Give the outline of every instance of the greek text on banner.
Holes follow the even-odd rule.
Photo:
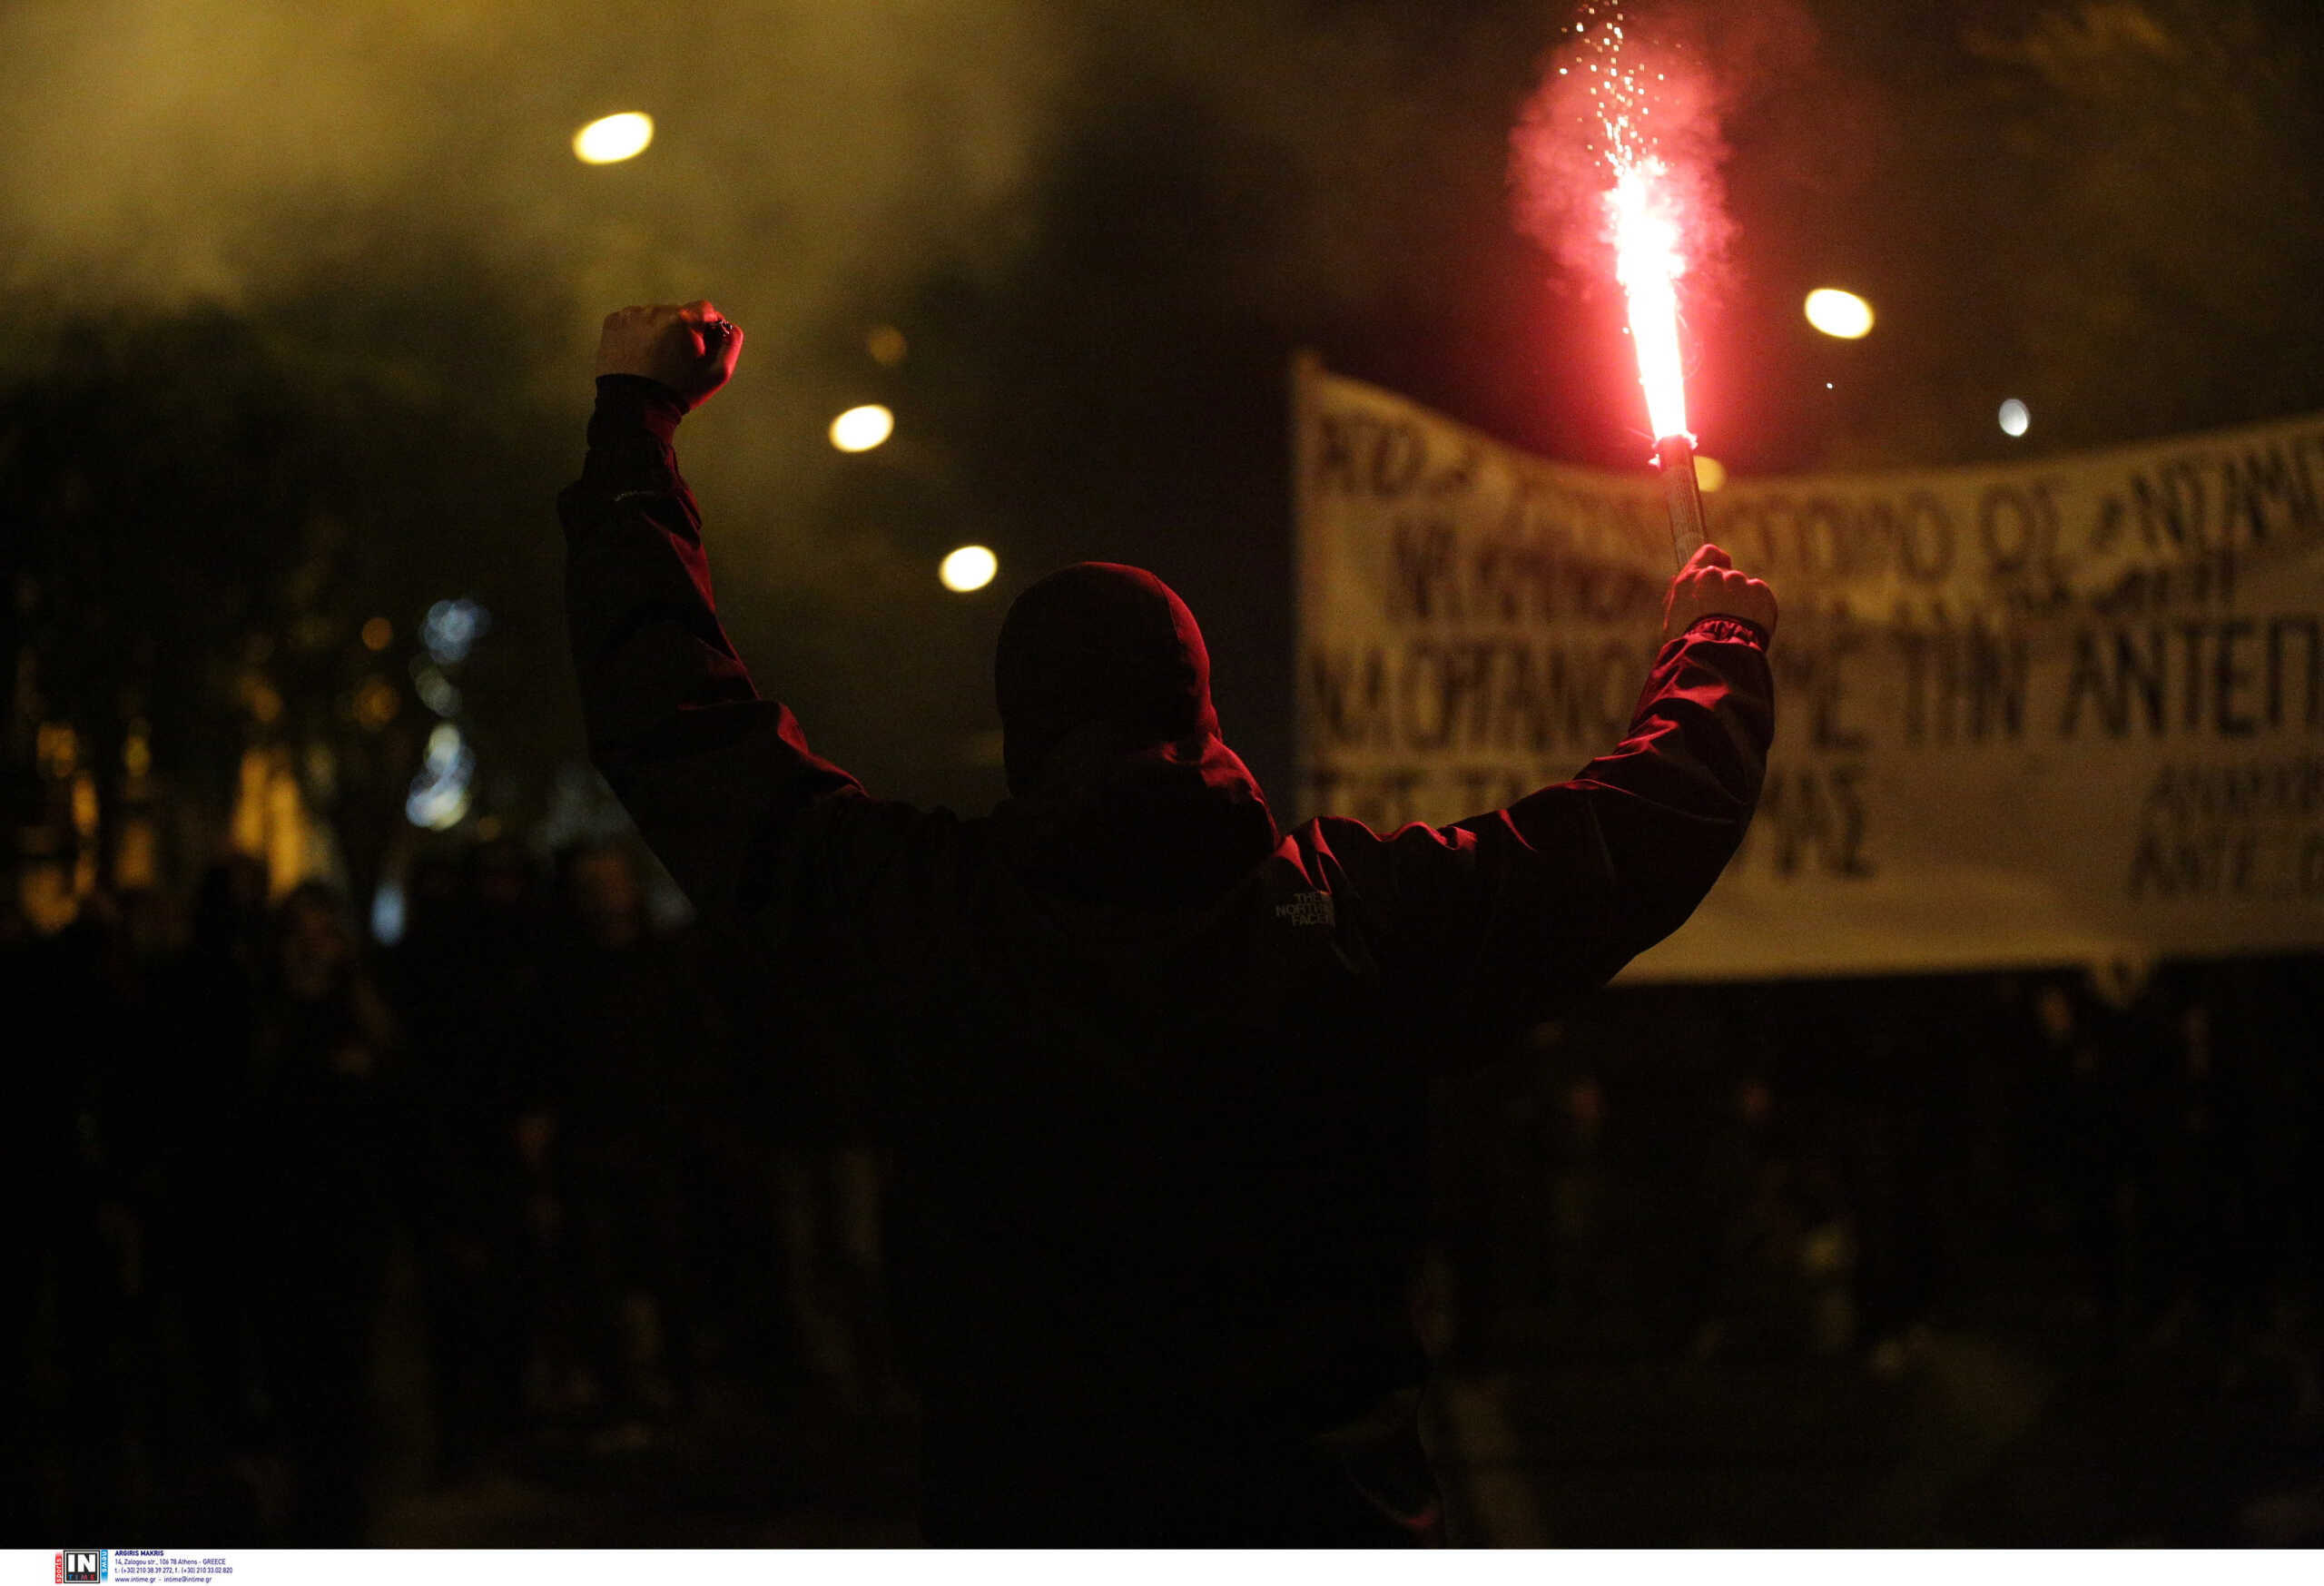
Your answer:
[[[1736,481],[1705,498],[1710,537],[1778,593],[1777,743],[1747,846],[1691,922],[1629,970],[1631,979],[1700,979],[1928,970],[2315,949],[2324,935],[2324,416],[2011,467]],[[1655,478],[1559,465],[1514,450],[1393,394],[1300,362],[1295,381],[1299,813],[1344,813],[1380,826],[1457,821],[1563,779],[1618,740],[1652,655],[1671,565]]]

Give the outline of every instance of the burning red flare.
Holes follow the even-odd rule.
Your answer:
[[[1689,436],[1679,339],[1676,281],[1685,268],[1679,248],[1679,226],[1663,180],[1667,173],[1662,160],[1649,155],[1630,164],[1616,159],[1616,185],[1607,196],[1616,256],[1616,273],[1627,297],[1630,326],[1636,350],[1654,438]]]
[[[1625,22],[1620,6],[1609,6],[1610,15],[1593,30],[1587,23],[1577,25],[1589,85],[1605,138],[1600,151],[1611,171],[1614,184],[1605,196],[1618,279],[1624,290],[1651,427],[1656,439],[1689,436],[1679,340],[1676,281],[1686,267],[1680,246],[1682,219],[1670,169],[1659,153],[1651,120],[1656,101],[1639,67],[1624,60]],[[1584,11],[1595,17],[1600,7],[1590,4]]]
[[[1659,95],[1643,81],[1645,70],[1623,59],[1625,34],[1620,8],[1609,6],[1610,16],[1592,34],[1587,22],[1576,27],[1591,59],[1583,62],[1605,141],[1600,152],[1611,169],[1614,184],[1604,199],[1615,255],[1616,275],[1626,295],[1630,324],[1663,481],[1676,559],[1682,566],[1704,539],[1703,512],[1694,472],[1693,437],[1689,430],[1678,320],[1677,281],[1684,271],[1684,209],[1671,169],[1659,152],[1652,118]]]
[[[1689,431],[1679,318],[1679,279],[1716,258],[1726,236],[1715,172],[1724,150],[1717,131],[1718,84],[1687,42],[1694,11],[1659,21],[1657,37],[1629,42],[1623,7],[1614,0],[1584,0],[1549,62],[1541,90],[1529,101],[1511,137],[1516,221],[1576,274],[1601,272],[1610,246],[1615,276],[1622,289],[1671,522],[1674,551],[1682,564],[1702,541],[1704,526]]]

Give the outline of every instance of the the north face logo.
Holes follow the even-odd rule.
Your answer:
[[[1275,916],[1294,925],[1331,927],[1335,923],[1333,900],[1329,894],[1316,892],[1308,892],[1293,895],[1288,901],[1277,904],[1275,909]]]

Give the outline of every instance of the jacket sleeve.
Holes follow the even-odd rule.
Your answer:
[[[1405,978],[1420,1004],[1492,1039],[1546,1017],[1606,982],[1634,956],[1679,929],[1706,895],[1740,844],[1759,794],[1773,732],[1772,683],[1762,634],[1754,624],[1707,617],[1659,651],[1622,742],[1569,782],[1546,787],[1510,805],[1439,829],[1414,823],[1382,838],[1353,822],[1320,822],[1319,840],[1334,851],[1325,868],[1358,895],[1350,900],[1387,973]]]
[[[805,878],[793,852],[822,824],[863,825],[847,814],[874,809],[853,777],[812,752],[789,708],[761,696],[716,617],[698,508],[677,468],[672,440],[684,405],[666,387],[637,376],[601,377],[582,477],[557,499],[566,542],[566,617],[591,756],[681,888],[704,916],[759,912],[771,900],[779,869],[793,884],[783,901],[812,906],[795,885]]]

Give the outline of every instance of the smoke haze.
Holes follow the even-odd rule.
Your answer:
[[[667,8],[576,0],[0,0],[0,280],[13,302],[0,362],[41,359],[44,325],[218,304],[255,312],[343,295],[444,300],[450,325],[497,291],[536,297],[519,382],[547,405],[580,410],[597,317],[621,303],[711,295],[752,334],[742,378],[689,426],[688,468],[719,527],[719,564],[746,649],[785,662],[856,647],[869,614],[913,608],[932,579],[932,547],[893,527],[964,506],[947,438],[927,404],[989,405],[980,364],[927,365],[910,308],[932,279],[1004,284],[1058,222],[1052,188],[1092,139],[1101,183],[1109,127],[1157,103],[1203,133],[1196,188],[1177,195],[1099,192],[1124,236],[1098,245],[1132,254],[1138,227],[1213,292],[1282,324],[1415,294],[1466,218],[1493,212],[1495,94],[1519,93],[1543,25],[1526,7],[1498,7],[1453,23],[1383,6],[1198,1],[1084,7],[1049,0],[893,0],[844,6],[803,0],[709,0]],[[920,401],[876,461],[895,500],[858,501],[871,471],[834,458],[822,438],[830,414],[895,385],[863,352],[864,330],[892,318],[915,339],[906,369]],[[921,635],[932,657],[911,675],[830,683],[829,718],[926,714],[937,694],[982,673],[986,635]],[[633,163],[586,168],[569,151],[573,131],[593,117],[635,108],[655,116],[655,143]],[[460,379],[430,352],[409,351],[418,379]],[[1147,261],[1126,257],[1122,291],[1134,296]],[[1210,212],[1199,246],[1179,205]],[[1104,333],[1087,308],[1064,334]],[[536,537],[533,523],[480,531]],[[1043,569],[1004,562],[1003,581]]]
[[[591,286],[695,288],[708,281],[753,302],[759,329],[774,333],[827,306],[832,292],[952,246],[972,251],[991,209],[1015,192],[1029,161],[1048,49],[1033,6],[989,1],[971,11],[928,0],[862,7],[798,4],[698,5],[655,11],[600,3],[445,4],[445,0],[22,0],[0,14],[0,131],[12,154],[0,176],[9,287],[60,293],[76,306],[248,297],[415,230],[456,234],[486,253],[549,261],[586,297]],[[647,109],[660,123],[656,143],[634,167],[582,168],[568,152],[570,133],[587,119],[622,109]]]

